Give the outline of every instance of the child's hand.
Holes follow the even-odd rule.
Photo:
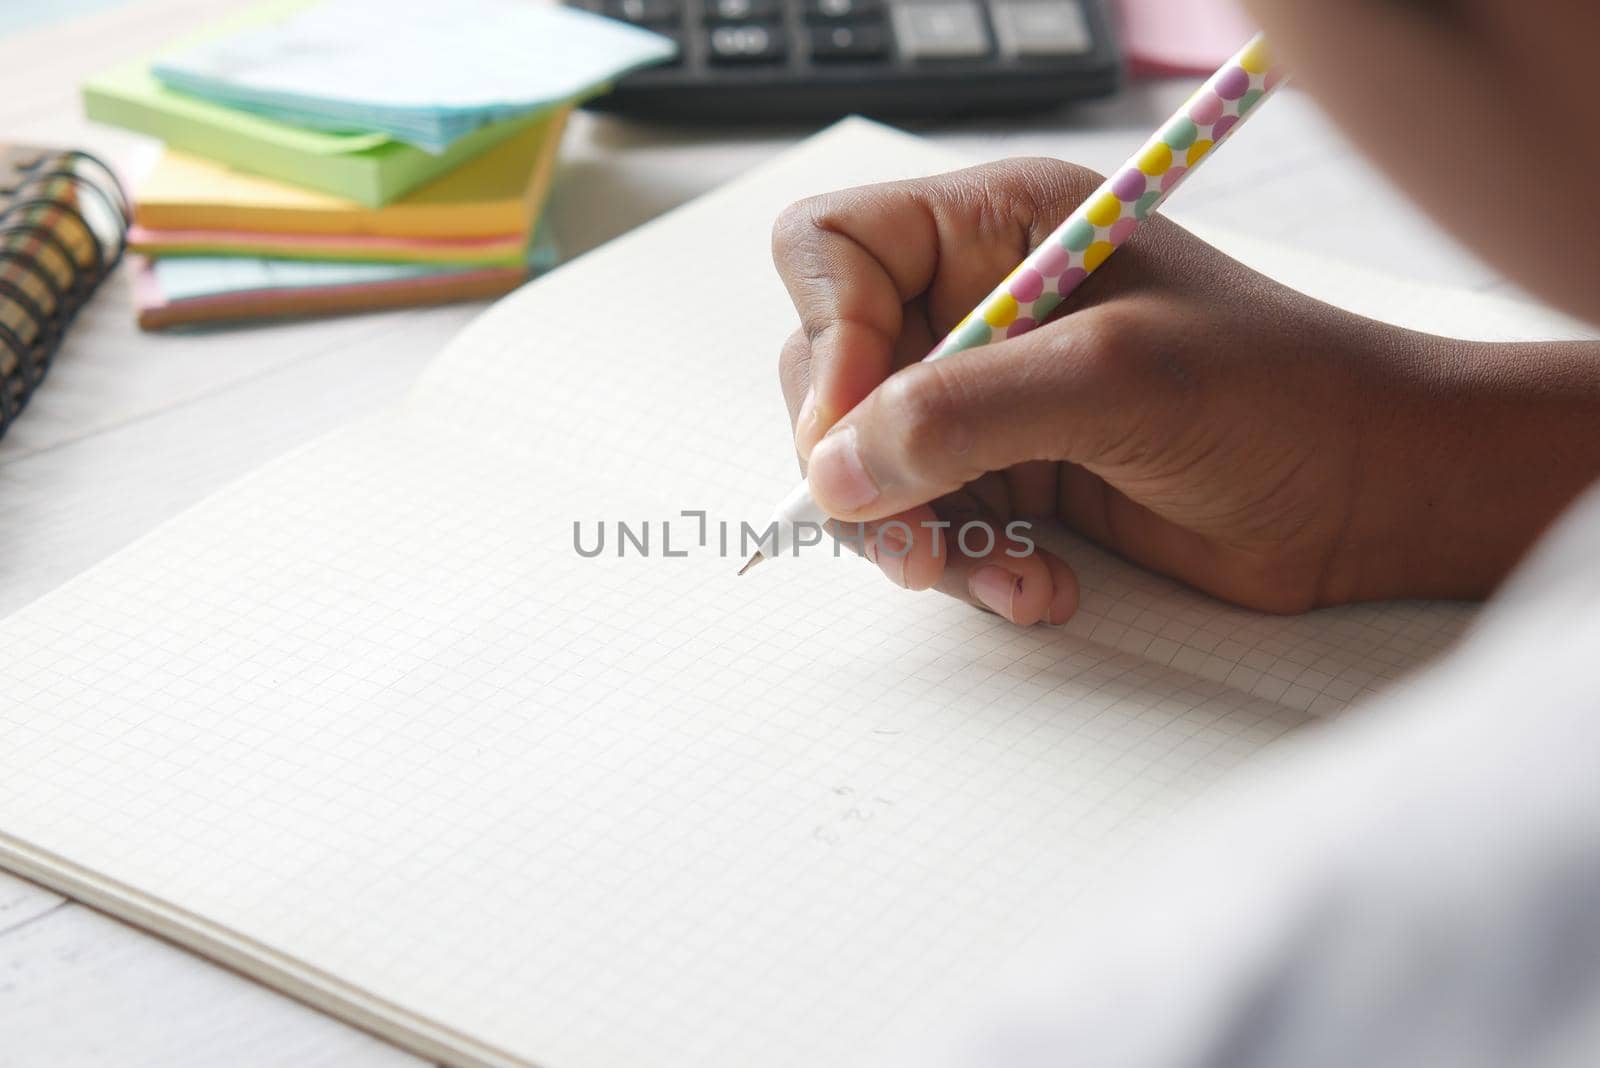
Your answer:
[[[1469,395],[1494,347],[1441,341],[1349,315],[1272,283],[1164,220],[1153,220],[1068,302],[1069,313],[1028,334],[927,365],[920,358],[1099,183],[1096,175],[1057,161],[1010,161],[925,180],[857,189],[802,202],[784,213],[774,232],[775,259],[803,323],[783,351],[781,374],[799,452],[818,503],[843,521],[902,519],[914,533],[908,553],[893,535],[868,549],[890,578],[914,590],[935,587],[982,604],[1018,623],[1063,622],[1075,609],[1078,586],[1067,564],[1042,552],[1016,560],[1003,537],[987,554],[970,558],[953,542],[954,526],[980,518],[1001,534],[1011,519],[1057,519],[1134,561],[1241,604],[1279,612],[1378,596],[1485,594],[1571,493],[1512,521],[1498,480],[1516,481],[1518,471],[1473,466],[1472,442],[1504,390],[1489,380],[1484,402]],[[943,537],[923,525],[938,518],[955,524]],[[1443,420],[1432,415],[1442,402],[1455,404]],[[985,548],[976,530],[967,548]]]

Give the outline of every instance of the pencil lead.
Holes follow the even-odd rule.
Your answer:
[[[757,565],[767,559],[763,553],[758,550],[744,565],[738,572],[736,576],[743,576]]]

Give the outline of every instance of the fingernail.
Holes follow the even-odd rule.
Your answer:
[[[901,587],[905,586],[906,559],[909,554],[909,545],[903,534],[894,528],[881,531],[874,540],[875,544],[874,560],[889,579]]]
[[[1014,622],[1014,600],[1020,590],[1021,580],[1010,572],[1000,567],[991,565],[980,568],[969,577],[969,590],[973,597],[992,611]]]
[[[857,435],[854,427],[846,427],[826,435],[814,448],[808,466],[808,477],[820,503],[839,511],[853,511],[866,506],[879,497],[879,491],[859,457]]]

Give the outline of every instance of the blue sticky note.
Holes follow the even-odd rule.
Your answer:
[[[265,25],[207,41],[169,55],[151,67],[153,75],[169,88],[293,124],[336,131],[378,131],[435,153],[484,125],[581,99],[632,70],[671,58],[677,46],[667,37],[583,11],[523,0],[323,0],[285,13]]]

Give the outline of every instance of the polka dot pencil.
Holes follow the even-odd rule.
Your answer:
[[[1024,333],[1040,325],[1090,274],[1097,270],[1186,179],[1286,78],[1259,34],[1212,76],[1127,164],[1120,168],[925,357],[932,361]],[[763,560],[797,550],[801,531],[819,533],[829,517],[813,502],[807,483],[802,480],[776,507],[759,549],[740,571],[741,575]]]
[[[1143,223],[1285,78],[1282,69],[1274,64],[1267,42],[1258,35],[1204,84],[1128,163],[1111,177],[936,346],[926,359],[938,359],[1026,332],[1040,324]]]

